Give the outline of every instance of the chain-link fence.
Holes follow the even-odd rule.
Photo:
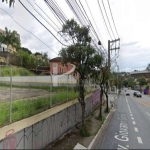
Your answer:
[[[10,123],[26,118],[44,111],[53,107],[57,105],[61,104],[78,97],[77,79],[72,75],[65,74],[57,75],[44,75],[46,76],[40,75],[35,75],[28,71],[24,69],[12,66],[2,66],[1,64],[0,69],[0,122],[0,126],[3,126]],[[86,80],[85,83],[86,94],[90,93],[91,92],[96,89],[96,87],[92,82],[91,80]]]

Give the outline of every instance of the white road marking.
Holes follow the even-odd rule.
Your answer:
[[[138,128],[134,127],[135,132],[138,132]]]
[[[130,116],[133,116],[131,113]]]
[[[150,117],[150,114],[148,112],[147,113]]]
[[[133,119],[135,118],[131,117],[132,120],[135,120]]]
[[[136,124],[135,121],[132,121],[133,124]]]
[[[138,143],[143,144],[141,137],[137,137]]]

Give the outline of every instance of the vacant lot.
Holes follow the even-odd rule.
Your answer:
[[[20,88],[12,88],[12,100],[18,100],[30,98],[35,98],[40,96],[45,97],[43,96],[48,96],[49,94],[49,92],[45,90],[39,89],[34,89],[28,88],[30,89]],[[0,102],[2,102],[9,101],[10,99],[10,88],[6,87],[0,87]]]

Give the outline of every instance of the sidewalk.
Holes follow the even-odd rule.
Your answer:
[[[104,111],[106,107],[106,103],[102,108],[102,115],[106,120],[105,122],[104,120],[104,125],[102,125],[102,121],[96,119],[95,117],[98,116],[99,112],[99,106],[97,109],[91,116],[91,117],[86,120],[86,125],[89,132],[90,130],[90,136],[88,137],[82,137],[80,134],[80,132],[79,127],[76,127],[70,131],[70,132],[65,135],[58,141],[52,145],[50,145],[45,149],[89,149],[93,148],[93,147],[98,141],[100,145],[102,141],[101,134],[103,135],[106,129],[113,114],[113,112],[114,108],[112,108],[109,114],[104,112]],[[108,116],[110,117],[107,117]]]

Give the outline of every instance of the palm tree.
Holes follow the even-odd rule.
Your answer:
[[[13,3],[14,6],[15,0],[9,0],[9,8],[10,7],[11,7]],[[2,0],[2,2],[6,1],[7,4],[8,1],[6,0]]]
[[[15,32],[13,31],[12,33],[10,29],[9,31],[7,27],[5,27],[5,33],[4,37],[3,42],[4,43],[8,46],[11,45],[16,48],[20,47],[20,40],[15,36]]]

